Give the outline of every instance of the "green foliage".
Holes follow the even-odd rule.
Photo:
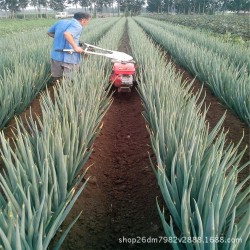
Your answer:
[[[246,43],[246,41],[241,38],[243,37],[235,36],[231,33],[230,32],[226,32],[222,37],[222,40],[228,43],[233,43],[241,45],[245,45]]]
[[[55,21],[56,20],[46,19],[27,19],[23,20],[19,19],[11,20],[13,19],[7,19],[3,20],[4,19],[0,20],[0,36],[2,37],[8,34],[13,34],[13,33],[29,31],[30,32],[41,28],[48,27],[54,23]],[[13,37],[12,37],[7,38],[12,41]]]
[[[162,28],[160,22],[152,24],[146,19],[141,17],[137,17],[136,20],[143,28],[150,35],[170,53],[178,63],[186,68],[196,76],[203,82],[208,85],[216,96],[239,116],[244,121],[250,126],[250,98],[249,100],[250,90],[249,57],[242,54],[243,61],[239,64],[240,56],[238,56],[238,61],[236,58],[227,58],[227,54],[220,52],[220,48],[216,51],[212,51],[208,41],[204,40],[204,43],[200,44],[195,41],[184,36],[182,37],[175,33]],[[236,56],[239,51],[236,50]],[[244,57],[247,60],[245,64]],[[197,34],[197,38],[199,41],[199,37]],[[177,30],[177,27],[172,28]]]
[[[225,38],[220,36],[218,37],[214,35],[208,34],[199,30],[190,28],[185,26],[175,25],[171,23],[165,22],[161,22],[151,19],[146,20],[150,23],[160,27],[171,34],[188,40],[190,42],[198,45],[198,46],[206,48],[225,57],[230,61],[234,63],[236,67],[241,67],[246,66],[250,73],[250,59],[248,55],[249,49],[244,46],[240,46],[239,47],[240,43],[236,44],[236,43],[232,44],[233,39],[230,34],[225,35]],[[242,39],[240,40],[245,42]]]
[[[196,29],[209,30],[220,34],[224,34],[228,33],[235,37],[242,37],[242,39],[246,40],[250,38],[249,27],[249,15],[237,15],[233,14],[223,15],[165,15],[167,14],[161,15],[155,15],[155,14],[150,16],[156,19],[186,26],[192,27]]]
[[[5,171],[0,176],[0,184],[2,193],[0,195],[0,248],[9,249],[30,249],[39,250],[48,249],[50,243],[56,232],[85,186],[86,182],[82,185],[83,179],[87,169],[81,170],[92,151],[91,147],[94,140],[101,128],[101,120],[111,103],[111,99],[108,95],[108,75],[105,70],[110,61],[105,58],[97,59],[93,58],[85,61],[79,73],[73,77],[72,81],[64,80],[62,84],[54,87],[54,96],[52,100],[49,94],[43,94],[40,100],[42,112],[42,117],[35,120],[31,117],[27,118],[28,129],[18,120],[13,148],[2,132],[0,136],[1,153],[5,166]],[[106,47],[112,43],[111,49],[116,49],[122,36],[125,25],[125,19],[119,21],[99,43],[99,46]],[[57,243],[54,249],[59,249],[62,242],[75,220]]]
[[[1,61],[0,74],[0,129],[2,129],[11,118],[26,109],[27,106],[39,92],[43,88],[44,88],[50,76],[49,49],[49,45],[45,30],[38,31],[31,31],[28,36],[25,34],[18,34],[11,36],[11,41],[8,36],[1,39],[1,44],[3,49],[0,60]]]
[[[209,14],[213,14],[217,11],[224,11],[228,10],[237,12],[242,11],[248,11],[249,9],[249,4],[250,4],[248,0],[229,0],[231,1],[225,0],[220,1],[216,0],[209,0],[205,1],[201,0],[188,0],[190,1],[182,0],[175,1],[171,0],[148,0],[148,4],[147,9],[150,12],[155,12],[159,13],[165,12],[169,13],[170,12],[174,12],[185,14],[205,14],[203,13]]]
[[[146,2],[143,0],[120,0],[119,2],[120,6],[120,10],[123,11],[124,11],[126,17],[127,15],[128,17],[128,13],[133,16],[133,15],[137,15],[139,14],[142,7],[142,5]]]
[[[156,47],[153,41],[147,38],[143,31],[130,19],[129,24],[129,34],[133,55],[139,66],[139,91],[144,107],[143,115],[146,121],[152,147],[157,163],[151,163],[163,196],[164,205],[168,210],[169,214],[157,204],[158,209],[165,233],[168,239],[177,239],[170,242],[174,250],[188,249],[192,250],[205,249],[223,250],[230,249],[247,249],[247,242],[249,238],[249,205],[250,187],[243,188],[250,177],[246,177],[242,183],[237,183],[237,177],[240,172],[249,165],[249,162],[241,166],[239,162],[244,152],[237,152],[239,145],[230,144],[226,147],[226,135],[221,129],[224,117],[222,117],[216,126],[210,131],[206,119],[206,111],[200,111],[204,101],[198,102],[202,93],[191,94],[192,84],[182,83],[182,76],[176,73],[171,63],[166,63],[165,56],[160,49]],[[153,30],[152,25],[148,29]]]
[[[4,1],[0,1],[0,9],[4,10],[8,10],[12,13],[11,14],[13,18],[15,16],[13,15],[22,9],[25,9],[28,5],[29,4],[29,0],[2,0]]]
[[[66,7],[67,2],[65,1],[67,0],[52,0],[54,1],[49,1],[49,4],[50,8],[56,11],[64,11]]]
[[[157,13],[162,12],[163,4],[162,0],[148,0],[147,2],[148,6],[147,7],[147,11],[151,12],[155,12]]]

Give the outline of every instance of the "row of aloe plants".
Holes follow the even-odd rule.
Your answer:
[[[1,38],[1,44],[3,53],[1,53],[0,62],[1,67],[0,68],[0,129],[2,129],[13,116],[18,114],[23,111],[39,92],[40,90],[44,88],[50,77],[50,70],[49,53],[52,39],[47,36],[45,28],[38,31],[31,31],[28,37],[26,33],[13,36],[11,41],[9,37]],[[86,28],[86,33],[83,40],[91,43],[96,41],[108,31],[120,18],[112,18],[114,19],[109,19],[104,22],[99,19],[96,19],[90,23],[88,28]]]
[[[224,116],[209,133],[209,124],[205,121],[206,111],[200,112],[203,102],[197,103],[201,93],[192,94],[188,91],[192,88],[192,84],[182,83],[181,74],[176,74],[171,63],[166,64],[165,55],[155,45],[152,40],[148,39],[140,27],[136,25],[135,20],[129,19],[129,36],[133,54],[139,66],[139,92],[145,109],[143,113],[151,140],[152,149],[156,159],[156,167],[151,159],[152,166],[162,193],[164,203],[169,213],[163,211],[157,201],[158,209],[165,233],[174,249],[233,249],[242,250],[247,249],[247,243],[249,239],[249,204],[250,188],[242,189],[249,177],[241,183],[237,183],[237,174],[248,165],[238,166],[244,152],[237,153],[238,146],[231,145],[225,146],[226,134],[220,131]]]
[[[54,87],[54,100],[48,95],[44,94],[40,101],[42,112],[42,119],[37,118],[37,122],[31,118],[27,118],[28,122],[28,130],[21,121],[17,121],[17,129],[14,142],[14,147],[11,147],[9,141],[5,139],[2,131],[0,137],[2,158],[5,164],[4,172],[0,176],[0,184],[2,192],[0,196],[0,247],[7,249],[47,249],[53,237],[86,184],[83,178],[87,169],[81,170],[92,150],[92,144],[101,127],[101,121],[111,102],[111,98],[108,94],[108,67],[111,71],[108,59],[103,58],[90,58],[83,63],[79,73],[70,81],[64,80],[61,85]],[[101,40],[98,45],[104,47],[108,47],[116,50],[125,26],[125,19],[121,19]],[[73,222],[52,249],[59,249],[68,231],[75,221]]]
[[[202,81],[209,86],[217,97],[231,109],[244,121],[250,126],[250,99],[248,98],[250,93],[250,87],[249,83],[250,79],[250,75],[247,71],[247,68],[243,66],[239,68],[236,68],[234,63],[230,60],[216,52],[214,52],[209,49],[194,43],[185,38],[173,34],[173,32],[169,32],[158,25],[150,23],[145,19],[139,17],[135,19],[148,34],[149,34],[170,53],[179,64],[185,67]]]
[[[12,40],[6,37],[1,39],[2,52],[0,58],[0,129],[2,129],[12,117],[25,109],[30,102],[45,85],[49,78],[50,71],[49,56],[49,45],[45,33],[46,32],[36,31],[30,33],[28,37],[27,34],[20,34],[13,36]]]
[[[176,36],[185,38],[190,42],[196,44],[201,47],[205,48],[222,56],[227,60],[233,62],[236,68],[247,67],[248,72],[250,75],[250,65],[249,48],[244,47],[237,44],[233,44],[222,42],[219,38],[209,36],[207,33],[197,31],[189,28],[176,25],[165,22],[159,21],[149,18],[145,19],[151,23],[163,28],[167,32],[169,32]]]
[[[1,37],[6,36],[11,36],[19,32],[29,32],[32,30],[34,30],[39,29],[43,27],[47,27],[51,25],[56,21],[52,19],[28,19],[30,20],[24,19],[14,19],[16,20],[10,19],[1,19],[0,22],[1,24],[0,29],[0,33]]]
[[[250,37],[249,30],[249,19],[248,15],[241,15],[233,14],[223,15],[225,14],[219,15],[179,15],[181,14],[175,15],[163,15],[155,14],[150,16],[156,19],[173,23],[207,31],[212,31],[219,34],[230,34],[234,39],[232,40],[241,42],[242,38],[247,41]]]

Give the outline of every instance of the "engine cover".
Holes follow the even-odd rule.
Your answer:
[[[135,65],[132,63],[114,63],[113,68],[113,70],[114,74],[119,75],[117,74],[133,75],[135,72]]]
[[[127,63],[115,62],[113,66],[112,73],[110,77],[110,81],[114,86],[118,88],[118,91],[130,91],[130,89],[133,85],[133,75],[135,72],[135,67],[134,63]]]

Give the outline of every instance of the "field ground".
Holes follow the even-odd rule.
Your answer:
[[[164,235],[161,222],[156,207],[156,196],[161,197],[160,191],[158,187],[156,179],[151,169],[147,151],[150,155],[150,143],[149,136],[146,129],[144,120],[141,114],[143,110],[139,96],[135,88],[133,88],[131,93],[115,93],[113,97],[113,103],[104,118],[102,130],[94,143],[94,150],[86,166],[92,165],[89,170],[87,175],[92,177],[79,198],[76,202],[71,212],[64,223],[63,228],[69,223],[82,211],[81,216],[70,232],[63,245],[62,250],[71,249],[99,250],[104,249],[110,250],[113,249],[139,249],[143,250],[152,249],[168,249],[162,244],[135,244],[119,243],[119,239],[126,241],[124,237],[137,237],[156,238]],[[245,136],[240,147],[242,150],[249,141],[249,130],[246,125],[242,122],[231,112],[227,111],[224,128],[229,131],[228,136],[228,141],[232,141],[236,143],[240,140],[243,130],[245,130]],[[205,104],[211,106],[207,115],[207,119],[212,129],[226,110],[218,101],[208,89],[204,88],[202,97],[206,91]],[[128,38],[125,32],[119,51],[129,53]],[[31,104],[32,113],[40,114],[39,96]],[[183,79],[187,79],[192,80],[193,78],[190,74],[180,67],[176,66],[176,70],[183,73]],[[15,121],[11,121],[8,127],[4,130],[6,135],[10,136],[10,130]],[[198,80],[194,80],[194,91],[201,89],[201,84]],[[249,149],[242,160],[245,162],[249,159]],[[24,119],[25,115],[30,112],[28,110],[20,115]],[[250,173],[246,171],[242,175],[246,176]],[[49,86],[49,91],[53,88]],[[160,197],[158,202],[161,204]]]

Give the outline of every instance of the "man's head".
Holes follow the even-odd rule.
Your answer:
[[[82,26],[84,26],[89,22],[90,18],[90,14],[83,12],[78,12],[74,14],[74,18],[79,21]]]

